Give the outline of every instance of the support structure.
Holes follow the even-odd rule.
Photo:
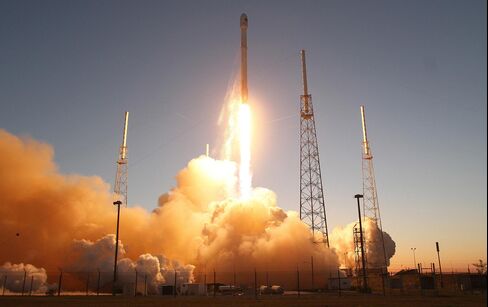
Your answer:
[[[377,225],[380,231],[381,240],[383,250],[384,262],[380,267],[387,269],[388,264],[386,254],[386,250],[385,248],[383,234],[381,218],[377,193],[377,189],[375,179],[373,163],[373,155],[372,155],[368,139],[367,134],[364,105],[360,107],[361,115],[363,137],[362,148],[363,146],[362,155],[362,170],[363,192],[364,197],[363,202],[363,220],[370,219]],[[367,240],[372,241],[372,238],[366,238]]]
[[[314,243],[325,243],[329,247],[328,231],[327,224],[323,189],[318,146],[314,116],[312,98],[308,91],[305,54],[305,50],[301,50],[302,77],[303,79],[303,95],[300,96],[300,216],[301,220],[309,226],[312,232],[312,239]]]
[[[129,112],[125,112],[125,117],[123,135],[122,145],[120,146],[119,157],[117,161],[117,168],[115,180],[114,191],[114,195],[116,200],[120,200],[126,207],[127,205],[128,178],[128,170],[127,147],[127,134],[128,124]]]
[[[363,254],[362,256],[361,250],[365,250],[365,247],[362,246],[360,227],[359,229],[359,223],[356,223],[353,228],[353,232],[354,252],[354,259],[355,263],[354,268],[356,277],[359,279],[362,273],[362,260]],[[364,261],[366,266],[367,264],[367,256],[365,253],[364,257],[365,259]]]

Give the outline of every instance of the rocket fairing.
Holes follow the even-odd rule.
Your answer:
[[[241,99],[242,103],[248,103],[248,97],[247,74],[247,39],[248,17],[244,12],[240,17],[241,41]]]

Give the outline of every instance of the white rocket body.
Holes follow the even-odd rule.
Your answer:
[[[248,96],[247,73],[247,37],[248,19],[247,14],[243,13],[240,18],[241,40],[241,99],[242,103],[248,103]]]

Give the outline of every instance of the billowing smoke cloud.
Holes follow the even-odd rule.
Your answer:
[[[120,281],[125,282],[132,282],[135,271],[143,278],[147,278],[148,291],[153,293],[157,291],[158,286],[164,284],[174,284],[174,272],[177,271],[178,284],[191,282],[194,280],[193,275],[194,265],[182,265],[178,261],[168,259],[163,255],[154,256],[148,253],[140,255],[135,261],[124,257],[126,253],[123,245],[120,241],[118,253],[119,257],[118,266],[118,276]],[[99,270],[103,272],[111,272],[113,269],[113,264],[115,245],[115,236],[110,234],[94,242],[87,240],[74,240],[72,264],[67,268],[72,271],[84,271],[93,272]],[[102,283],[106,282],[102,279]]]
[[[139,207],[122,208],[120,225],[121,253],[120,270],[140,270],[148,274],[155,285],[170,280],[172,271],[179,268],[187,274],[186,280],[191,280],[191,265],[202,268],[229,271],[237,265],[241,270],[262,269],[265,265],[268,270],[293,271],[297,264],[314,257],[317,268],[335,268],[338,264],[337,256],[323,245],[311,243],[309,229],[294,212],[286,212],[276,206],[276,196],[272,191],[262,188],[255,188],[245,201],[235,197],[237,179],[235,162],[216,160],[203,156],[191,161],[176,177],[176,187],[160,197],[158,207],[151,213]],[[110,234],[114,233],[116,212],[108,184],[98,177],[86,177],[60,174],[53,162],[53,151],[50,146],[30,139],[19,138],[0,129],[0,217],[0,241],[10,247],[0,250],[0,262],[9,261],[32,263],[50,270],[64,269],[84,271],[92,271],[106,267],[110,270],[114,239]]]
[[[23,263],[18,264],[14,264],[7,262],[0,266],[0,276],[2,276],[2,287],[11,292],[21,292],[24,290],[26,293],[32,291],[33,293],[38,292],[45,292],[47,288],[47,277],[46,270],[42,268],[38,268],[29,264],[24,265]]]
[[[381,232],[376,223],[370,219],[366,219],[362,224],[363,228],[367,266],[371,268],[379,268],[384,266],[385,262],[385,254],[388,266],[395,252],[396,245],[389,234],[383,231],[383,238],[381,236]],[[343,227],[338,227],[333,230],[330,237],[331,243],[337,254],[341,256],[340,260],[342,264],[348,267],[354,267],[354,242],[353,229],[356,225],[359,230],[359,222],[353,222]],[[385,246],[385,253],[383,249],[382,239],[384,240]]]

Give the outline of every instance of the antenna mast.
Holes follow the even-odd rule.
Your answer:
[[[318,147],[312,102],[312,98],[308,91],[305,55],[305,50],[301,50],[302,77],[303,81],[303,95],[300,95],[300,218],[312,229],[312,239],[314,243],[325,243],[329,248],[329,242],[325,206]]]

